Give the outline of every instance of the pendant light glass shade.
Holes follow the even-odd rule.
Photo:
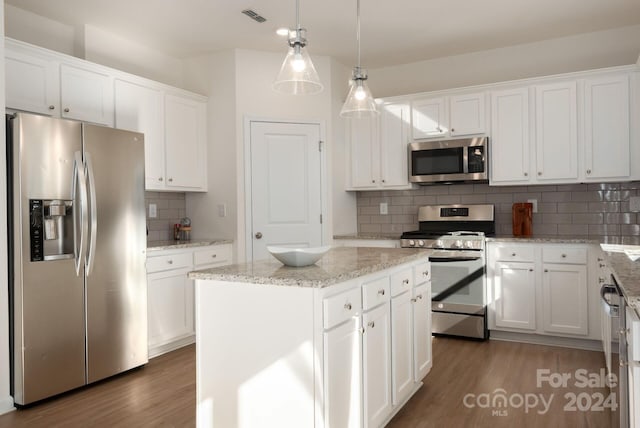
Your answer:
[[[306,44],[305,33],[304,29],[292,30],[293,35],[289,40],[289,49],[276,79],[273,83],[273,88],[280,92],[297,95],[306,94],[314,94],[322,91],[323,86],[320,82],[317,72],[308,53],[304,48]]]
[[[359,67],[354,67],[353,74],[350,83],[350,89],[345,102],[340,112],[340,116],[345,117],[357,117],[370,116],[379,113],[377,109],[375,101],[366,82],[367,76],[365,72]]]
[[[357,66],[354,67],[350,84],[350,89],[345,102],[340,112],[340,116],[345,117],[356,117],[373,116],[379,113],[377,109],[375,101],[370,91],[366,82],[368,77],[365,71],[361,68],[360,39],[360,0],[357,0],[357,16],[356,25],[357,31],[356,35],[357,47]]]

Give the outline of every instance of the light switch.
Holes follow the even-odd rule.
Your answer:
[[[640,212],[640,196],[631,196],[629,200],[630,204],[630,211],[635,212]]]
[[[219,217],[226,217],[227,215],[227,208],[226,204],[218,204],[218,213]]]
[[[155,204],[149,204],[149,218],[157,218],[157,205]]]
[[[384,202],[380,203],[380,215],[388,215],[388,203]]]
[[[528,203],[532,203],[532,211],[533,213],[537,213],[538,212],[537,201],[538,203],[537,199],[528,199],[527,201]]]

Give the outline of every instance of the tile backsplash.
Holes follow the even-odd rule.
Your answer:
[[[416,230],[418,226],[418,206],[440,204],[494,204],[496,213],[496,233],[502,235],[512,235],[512,203],[536,199],[539,211],[533,214],[533,234],[540,236],[560,237],[565,236],[587,237],[611,243],[640,244],[640,213],[630,211],[630,196],[640,196],[640,181],[619,183],[495,187],[487,184],[459,184],[423,186],[413,190],[357,192],[358,232],[363,234],[372,233],[398,237],[403,231]],[[385,201],[388,205],[388,215],[380,215],[380,205]]]
[[[186,216],[186,206],[185,193],[163,192],[151,192],[147,191],[145,194],[145,203],[148,231],[147,241],[173,240],[173,224],[179,223],[180,219]],[[149,204],[156,204],[157,208],[157,218],[149,218]]]

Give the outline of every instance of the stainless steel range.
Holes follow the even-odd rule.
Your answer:
[[[455,205],[423,206],[418,209],[419,230],[402,233],[401,246],[405,248],[423,248],[433,250],[430,259],[432,266],[432,333],[437,334],[483,339],[488,337],[486,317],[485,241],[485,236],[492,236],[495,232],[494,205]]]

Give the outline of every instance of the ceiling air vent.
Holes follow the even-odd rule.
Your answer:
[[[266,20],[267,19],[260,15],[256,12],[250,9],[246,9],[241,12],[259,23],[262,23],[266,21]]]

